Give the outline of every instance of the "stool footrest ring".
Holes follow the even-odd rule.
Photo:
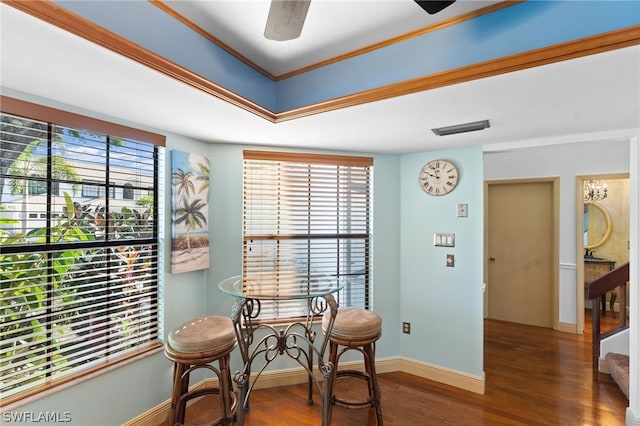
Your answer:
[[[374,406],[375,401],[371,398],[366,401],[350,401],[338,398],[334,396],[331,401],[336,405],[338,405],[347,408],[362,408]]]
[[[342,370],[337,372],[336,376],[337,378],[344,377],[352,377],[359,378],[364,380],[368,380],[370,376],[366,373],[358,370]]]

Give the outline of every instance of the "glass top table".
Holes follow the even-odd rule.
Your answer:
[[[242,276],[236,275],[221,281],[218,285],[220,291],[230,296],[242,298],[252,298],[266,300],[280,300],[309,299],[321,297],[334,293],[343,288],[344,282],[340,277],[322,276],[309,280],[309,283],[294,279],[283,278],[276,281],[275,283],[266,285],[259,282],[259,276],[254,280],[249,279],[243,282]]]
[[[236,275],[219,282],[218,287],[221,292],[234,297],[235,301],[231,314],[243,362],[243,370],[236,373],[234,379],[237,386],[239,406],[237,412],[237,425],[244,426],[244,412],[249,410],[249,397],[256,381],[269,363],[280,355],[285,355],[297,362],[308,374],[308,403],[313,404],[313,383],[322,397],[322,426],[328,426],[330,419],[330,399],[333,377],[333,363],[324,360],[328,340],[337,312],[338,306],[333,294],[343,288],[344,280],[338,277],[328,276],[320,276],[308,280],[279,278],[276,282],[267,284]],[[275,303],[298,299],[305,306],[306,314],[299,318],[292,318],[285,324],[274,324],[259,318],[262,303]],[[321,342],[316,342],[316,333],[313,329],[313,321],[326,312],[330,312],[330,317]],[[320,385],[313,372],[315,366],[314,359],[323,378],[324,386]],[[254,362],[262,363],[253,377],[251,373]]]

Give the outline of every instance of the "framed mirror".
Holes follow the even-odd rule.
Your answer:
[[[584,248],[589,249],[600,246],[607,241],[611,234],[612,230],[612,222],[610,214],[603,205],[594,201],[584,203],[583,227],[584,231]]]

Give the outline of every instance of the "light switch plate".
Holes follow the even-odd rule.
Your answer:
[[[457,204],[457,216],[460,217],[467,217],[468,215],[468,204],[464,203],[465,204]]]
[[[455,234],[453,233],[434,233],[434,246],[445,247],[454,247],[455,245]]]

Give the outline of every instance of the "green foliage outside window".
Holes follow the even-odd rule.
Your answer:
[[[150,247],[138,246],[121,246],[110,248],[103,247],[6,254],[0,250],[0,370],[2,374],[2,393],[11,394],[11,388],[40,383],[49,378],[64,376],[66,371],[111,354],[106,341],[111,338],[106,335],[117,336],[117,351],[124,350],[138,342],[134,337],[144,325],[140,317],[149,316],[150,301],[142,297],[153,257],[149,255]],[[30,243],[43,244],[48,231],[52,243],[82,243],[104,238],[105,219],[109,219],[111,239],[123,237],[137,239],[150,238],[152,234],[151,207],[141,210],[124,208],[105,217],[104,208],[84,206],[74,203],[68,194],[64,193],[66,203],[61,214],[49,230],[42,228],[33,229],[26,234],[0,229],[0,247]],[[95,352],[90,357],[85,354],[91,345],[105,345],[105,350]],[[105,270],[108,266],[112,271],[112,290],[105,281]],[[0,225],[15,224],[17,220],[0,218]],[[131,334],[133,341],[127,345],[127,334]],[[109,313],[101,313],[109,305]],[[107,298],[117,303],[108,303]]]

